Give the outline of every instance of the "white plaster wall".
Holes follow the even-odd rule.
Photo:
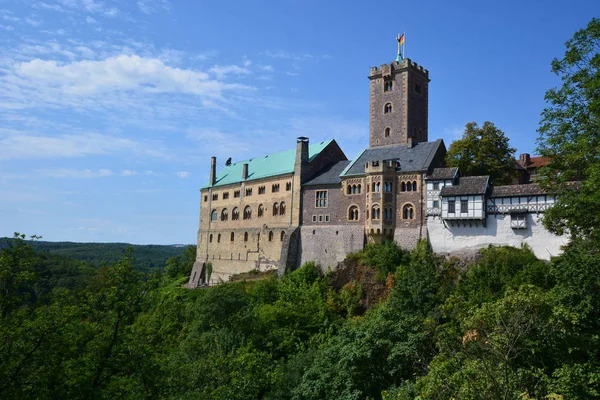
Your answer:
[[[527,214],[527,229],[511,229],[510,224],[510,215],[505,215],[488,215],[487,220],[487,226],[462,226],[445,226],[442,220],[438,217],[428,217],[427,224],[428,235],[433,251],[437,253],[461,254],[476,253],[479,249],[488,247],[488,245],[521,247],[523,243],[529,245],[536,256],[541,259],[549,260],[551,256],[556,256],[562,252],[561,247],[567,244],[569,240],[567,236],[556,236],[547,231],[543,226],[541,221],[542,215]]]

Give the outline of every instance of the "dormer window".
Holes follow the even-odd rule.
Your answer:
[[[384,114],[388,114],[392,112],[392,103],[389,103],[389,102],[385,104],[384,109]]]

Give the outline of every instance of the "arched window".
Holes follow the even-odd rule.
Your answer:
[[[285,215],[286,210],[286,206],[285,202],[281,202],[280,204],[279,215]]]
[[[246,206],[244,209],[243,218],[245,220],[247,220],[251,219],[251,215],[252,211],[250,206]]]
[[[385,104],[384,109],[384,114],[387,114],[392,112],[392,104],[388,102],[388,103]]]
[[[384,135],[385,137],[389,137],[391,133],[391,128],[387,127],[386,129],[385,127]]]
[[[230,237],[230,241],[233,242],[234,242],[235,235],[234,232],[231,232]]]
[[[211,215],[211,221],[217,221],[218,219],[218,213],[216,209],[214,210],[212,210]]]
[[[412,191],[417,191],[417,183],[418,182],[414,181],[412,183]]]
[[[283,241],[284,240],[285,232],[286,231],[281,231],[280,236],[280,241]]]
[[[211,233],[209,236],[209,242],[212,243],[213,237],[213,236]]]
[[[374,192],[375,192],[379,193],[381,190],[381,184],[380,182],[376,182],[374,188]]]
[[[359,220],[359,211],[357,206],[351,206],[348,211],[348,220],[353,221]]]
[[[269,242],[273,241],[273,235],[274,237],[273,231],[270,231],[268,234],[268,241],[271,241]]]
[[[347,185],[347,194],[352,194],[353,189],[352,185]]]
[[[232,220],[239,220],[239,210],[236,206],[232,211]]]
[[[248,236],[249,238],[248,232],[244,232],[244,242],[247,242],[248,240]]]
[[[276,203],[274,203],[273,208],[273,216],[277,216],[279,212],[279,205],[276,201]]]
[[[258,211],[257,214],[258,218],[264,217],[263,216],[264,212],[264,208],[262,204],[261,203],[258,207]]]
[[[217,243],[220,243],[221,239],[221,234],[218,234],[217,239]]]
[[[414,219],[414,208],[412,205],[408,204],[403,207],[403,219]]]
[[[405,182],[401,182],[401,191],[404,192],[406,191],[406,184]]]
[[[380,218],[380,208],[378,205],[374,205],[372,208],[372,219],[377,220],[381,219]]]
[[[412,191],[412,184],[411,182],[407,182],[406,186],[407,190],[408,191]]]
[[[221,221],[227,221],[228,217],[228,211],[226,208],[222,210],[221,215]]]

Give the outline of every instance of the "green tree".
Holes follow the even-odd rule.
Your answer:
[[[492,182],[496,184],[509,184],[515,175],[515,162],[514,157],[515,149],[510,147],[508,137],[491,122],[487,121],[480,128],[476,122],[467,122],[462,138],[453,142],[450,146],[446,158],[447,165],[451,167],[458,167],[462,176],[489,175]]]
[[[568,230],[572,235],[583,235],[598,234],[597,229],[600,225],[600,50],[600,19],[593,18],[585,29],[579,30],[566,44],[566,50],[563,58],[552,60],[552,71],[562,79],[562,87],[550,89],[545,96],[548,106],[543,112],[539,130],[538,149],[541,155],[550,158],[550,163],[542,172],[545,177],[544,184],[560,195],[556,204],[545,214],[544,224],[553,232],[561,234]],[[572,180],[582,180],[581,185],[578,191],[571,190],[572,186],[567,183]]]

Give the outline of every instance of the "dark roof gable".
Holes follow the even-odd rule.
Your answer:
[[[450,167],[448,168],[435,168],[432,173],[432,174],[426,177],[425,179],[430,180],[442,180],[453,179],[457,176],[458,172],[458,168],[456,167]]]
[[[469,177],[463,177],[459,178],[458,184],[453,186],[447,186],[443,187],[440,193],[441,196],[469,195],[484,195],[486,191],[488,186],[489,176],[473,176]]]
[[[309,181],[303,184],[303,186],[318,185],[336,184],[340,183],[340,175],[343,171],[350,163],[351,161],[347,160],[343,160],[345,161],[340,161],[334,164],[329,168]]]

